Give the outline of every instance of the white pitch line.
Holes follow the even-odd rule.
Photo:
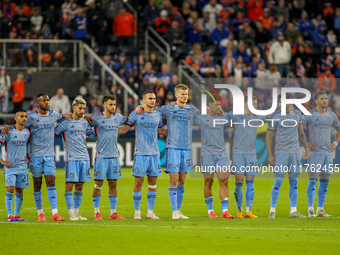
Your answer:
[[[127,227],[148,228],[156,228],[187,229],[206,229],[210,230],[214,229],[233,230],[270,230],[291,231],[340,231],[340,229],[326,229],[296,228],[298,229],[290,228],[261,228],[239,227],[217,227],[195,226],[197,227],[189,226],[178,226],[180,225],[172,226],[161,226],[157,225],[153,226],[149,225],[123,225],[101,224],[96,224],[95,226],[104,227],[104,226],[109,227]],[[27,225],[45,225],[47,224],[57,226],[90,226],[88,225],[82,224],[68,223],[49,223],[27,222],[18,222],[14,224]],[[12,222],[0,221],[0,224],[13,224]],[[92,228],[94,225],[91,225]]]

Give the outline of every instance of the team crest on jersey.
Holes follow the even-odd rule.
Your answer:
[[[9,179],[8,177],[6,180],[7,183],[10,183],[11,181],[10,177]]]
[[[53,116],[49,116],[49,119],[52,123],[53,121]]]
[[[329,117],[327,118],[329,122],[331,122],[331,118]]]
[[[139,169],[137,168],[136,167],[134,171],[136,172],[134,173],[139,173]]]
[[[72,172],[70,175],[70,178],[74,178],[74,174]]]
[[[172,168],[172,164],[169,163],[168,166],[168,168]]]
[[[116,118],[114,121],[117,125],[118,121]]]
[[[83,128],[86,128],[86,124],[84,122],[83,124]]]
[[[158,118],[156,117],[154,117],[154,119],[157,123],[158,122]]]
[[[187,115],[190,115],[190,111],[186,112],[189,114]]]
[[[24,137],[26,140],[28,138],[28,134],[25,134]]]

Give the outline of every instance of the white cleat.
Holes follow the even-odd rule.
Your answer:
[[[141,214],[134,214],[134,220],[141,220]]]
[[[179,219],[179,216],[178,211],[173,211],[172,214],[172,219]]]
[[[148,213],[146,216],[147,219],[158,219],[160,218],[156,216],[155,213]]]
[[[74,221],[78,221],[79,219],[77,216],[73,214],[74,215],[70,215],[69,217],[69,220]]]
[[[184,215],[179,211],[178,212],[179,219],[188,219],[190,218]]]
[[[77,220],[85,221],[88,219],[79,215],[77,215],[75,216],[79,219]]]
[[[270,212],[269,216],[267,217],[270,218],[275,218],[275,212]]]

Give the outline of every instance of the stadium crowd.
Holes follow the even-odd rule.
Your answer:
[[[271,87],[303,87],[314,93],[322,89],[329,91],[332,110],[340,117],[337,105],[340,101],[340,86],[335,78],[340,78],[340,49],[339,45],[340,25],[340,2],[332,0],[317,1],[309,0],[278,0],[274,1],[256,0],[140,0],[138,9],[139,23],[152,27],[170,43],[174,60],[184,59],[205,78],[227,78],[229,83],[233,83],[245,91],[248,86],[254,87],[259,100],[259,108],[264,109],[271,105]],[[133,39],[137,31],[137,26],[133,16],[121,1],[76,0],[56,1],[20,0],[4,0],[0,5],[1,13],[0,24],[1,38],[50,39],[80,39],[88,43],[95,40],[97,52],[108,66],[135,91],[141,95],[146,90],[152,89],[156,92],[158,106],[174,100],[173,89],[179,83],[178,76],[170,71],[171,68],[161,61],[156,53],[152,53],[147,57],[139,56],[138,66],[131,61]],[[37,51],[28,43],[24,43],[19,47],[12,43],[8,53],[12,66],[33,66],[39,57],[48,65],[60,66],[67,62],[67,53],[69,49],[53,44],[45,49],[42,56],[37,56]],[[107,73],[107,83],[109,90],[119,98],[123,90],[120,86],[112,87],[111,76]],[[224,109],[230,109],[232,105],[232,96],[225,90],[222,94],[224,101]],[[93,98],[94,109],[99,109],[95,102],[100,100]],[[314,108],[312,103],[306,108]]]

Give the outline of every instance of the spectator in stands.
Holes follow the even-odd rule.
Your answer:
[[[298,47],[298,51],[297,52],[294,56],[294,62],[296,62],[296,59],[299,58],[301,59],[302,63],[306,68],[306,76],[309,77],[309,70],[310,70],[312,66],[311,65],[311,59],[309,55],[305,50],[305,46],[302,44],[301,43]]]
[[[80,6],[79,5],[76,9],[76,13],[75,17],[71,20],[72,32],[72,38],[75,39],[80,39],[84,40],[86,38],[87,34],[87,20],[85,15],[83,12],[83,8]]]
[[[160,17],[157,18],[155,22],[156,30],[159,34],[163,36],[166,32],[168,28],[171,24],[171,20],[168,16],[168,12],[166,10],[162,10],[160,13]]]
[[[150,62],[146,62],[142,71],[142,75],[144,80],[148,83],[149,86],[153,87],[154,83],[155,85],[156,79],[157,79],[156,74],[154,70],[152,70],[152,64]]]
[[[234,75],[233,74],[234,78],[234,82],[235,80],[234,85],[235,85],[240,88],[241,88],[242,84],[242,79],[244,75],[243,72],[243,63],[241,62],[237,62],[235,67],[233,71]]]
[[[319,44],[324,45],[329,43],[327,38],[324,33],[324,32],[326,29],[325,25],[321,24],[315,29],[315,30],[312,34],[312,40],[313,44],[317,45]]]
[[[23,108],[22,103],[25,97],[25,85],[26,85],[32,81],[32,72],[29,68],[26,72],[30,75],[29,76],[27,80],[24,80],[24,74],[21,72],[20,71],[17,75],[17,79],[14,81],[13,81],[11,89],[13,94],[12,99],[13,105],[14,103],[14,111],[12,112],[16,112],[18,110]]]
[[[278,69],[276,65],[271,65],[268,74],[268,84],[272,87],[276,87],[280,88],[281,82],[281,75],[278,71]]]
[[[160,72],[162,63],[161,62],[159,59],[157,54],[153,52],[151,54],[150,52],[149,59],[149,63],[150,61],[152,65],[152,69],[157,73],[159,73]]]
[[[335,67],[334,75],[336,78],[340,78],[340,48],[338,47],[336,48],[335,49],[335,59],[334,63]]]
[[[188,41],[191,45],[196,43],[200,43],[201,41],[201,37],[197,22],[193,22],[187,34],[187,39]]]
[[[25,33],[29,31],[30,23],[30,17],[27,16],[23,14],[23,11],[22,6],[18,6],[17,9],[16,13],[13,17],[13,25],[17,27],[19,27],[20,26],[22,31]]]
[[[18,66],[18,65],[26,67],[27,65],[27,63],[24,55],[24,51],[20,44],[21,43],[8,43],[7,46],[7,53],[9,58],[7,61],[7,65],[10,66],[15,65],[13,66]],[[13,27],[10,29],[9,39],[17,39],[17,28]]]
[[[125,53],[120,53],[118,60],[115,64],[115,69],[118,70],[120,68],[124,68],[126,71],[126,73],[130,73],[128,72],[130,71],[132,67],[131,63],[127,61]]]
[[[170,45],[173,52],[177,52],[177,54],[181,53],[178,51],[181,47],[183,44],[185,38],[183,30],[180,26],[179,28],[179,23],[177,20],[173,20],[171,25],[168,29],[165,37],[167,41]]]
[[[324,19],[323,21],[323,17],[322,14],[319,14],[315,17],[317,18],[312,19],[312,21],[314,25],[315,29],[316,28],[321,24],[325,25],[326,27],[326,23]]]
[[[61,22],[62,20],[62,38],[66,38],[67,32],[67,28],[69,23],[74,17],[76,13],[76,10],[77,6],[74,0],[65,0],[61,7],[62,15]]]
[[[336,47],[337,45],[337,37],[334,33],[334,31],[330,29],[330,30],[327,31],[327,39],[329,43],[332,47]]]
[[[87,29],[88,31],[95,39],[100,51],[103,51],[102,46],[104,45],[103,30],[105,23],[105,17],[106,15],[104,11],[100,6],[96,5],[95,0],[87,0],[85,4],[85,5],[89,6],[88,7],[86,11],[87,25]]]
[[[283,16],[285,21],[288,22],[289,20],[289,10],[287,6],[286,8],[285,1],[286,0],[279,0],[278,2],[278,6],[276,8],[276,19],[279,19],[279,16]]]
[[[65,114],[70,112],[71,111],[71,107],[69,98],[68,96],[64,94],[64,90],[61,88],[60,87],[57,91],[56,95],[53,96],[50,100],[50,109],[55,111],[61,114]]]
[[[217,14],[221,12],[223,8],[224,7],[220,4],[218,4],[216,0],[210,0],[208,4],[206,4],[203,8],[203,13],[207,13],[206,12],[210,14],[210,19],[215,20],[216,20],[217,16]]]
[[[99,113],[103,110],[105,109],[101,109],[100,105],[98,103],[98,99],[96,97],[92,97],[90,100],[90,102],[86,110],[86,113],[95,114]]]
[[[331,72],[331,68],[330,67],[326,67],[325,69],[325,73],[320,75],[318,78],[318,81],[317,86],[322,90],[326,90],[327,92],[334,91],[336,88],[337,87],[335,77]]]
[[[256,34],[254,30],[247,21],[243,23],[243,27],[244,28],[240,29],[238,36],[239,40],[243,40],[249,47],[253,46],[255,42]]]
[[[273,21],[274,23],[274,18],[270,16],[270,10],[267,8],[266,7],[263,11],[263,15],[259,17],[259,19],[262,23],[264,28],[268,30],[271,28]]]
[[[169,71],[168,65],[164,63],[161,67],[161,72],[158,73],[157,76],[160,80],[161,79],[163,85],[165,89],[168,89],[168,87],[172,80],[172,72]]]
[[[293,23],[288,23],[287,29],[284,33],[284,36],[288,39],[286,40],[292,43],[295,43],[296,42],[298,37],[302,35],[300,31],[295,28]]]
[[[38,34],[43,33],[46,27],[46,23],[42,15],[40,15],[40,8],[38,7],[34,7],[32,13],[32,15],[30,19],[30,22],[35,25],[35,32]]]
[[[174,92],[174,88],[179,84],[179,79],[177,74],[173,74],[172,77],[171,83],[169,85],[167,90],[169,94],[169,92]]]
[[[30,100],[30,104],[28,108],[28,112],[30,112],[37,111],[38,109],[37,100],[36,102],[36,97],[33,97],[31,101]]]
[[[229,33],[225,27],[224,29],[223,22],[220,20],[217,21],[217,26],[213,31],[211,35],[211,39],[214,44],[218,46],[222,40],[227,38],[229,34]]]
[[[308,54],[312,53],[311,52],[311,50],[307,43],[306,44],[302,36],[300,36],[296,39],[298,40],[293,44],[292,53],[295,54],[297,53],[299,45],[303,45],[304,47],[304,51]]]
[[[314,29],[314,26],[312,22],[308,19],[308,15],[306,11],[303,11],[301,15],[301,18],[299,22],[299,30],[302,34],[305,39],[309,39],[312,37],[310,36]]]
[[[53,66],[54,66],[58,67],[63,65],[66,59],[65,54],[64,54],[66,50],[65,49],[65,44],[55,43],[51,43],[49,47],[49,52],[53,57],[54,63],[53,61]],[[59,40],[59,34],[57,33],[53,35],[53,40]]]
[[[297,80],[295,75],[294,72],[290,71],[288,77],[288,82],[282,87],[298,88],[300,88],[301,87]],[[298,93],[290,93],[292,94],[294,98],[298,98],[299,97]]]
[[[254,54],[252,57],[252,62],[250,63],[251,69],[251,71],[252,77],[256,77],[256,71],[258,70],[258,66],[260,59],[260,57]]]
[[[172,16],[172,10],[173,6],[171,0],[164,0],[161,5],[160,8],[162,10],[166,10],[168,14],[169,17]]]
[[[262,47],[272,39],[272,37],[271,33],[267,30],[263,28],[263,25],[261,21],[256,21],[255,26],[256,24],[256,31],[255,29],[256,35],[255,40],[256,44]]]
[[[261,0],[250,0],[247,5],[247,17],[252,21],[258,20],[263,14],[262,5],[263,7],[263,1]]]
[[[115,70],[115,62],[111,60],[111,55],[108,53],[107,53],[103,56],[103,60],[106,65],[112,70]],[[112,81],[113,79],[111,75],[108,71],[105,71],[105,82],[108,87],[111,87],[112,85]]]
[[[156,102],[157,102],[161,105],[162,105],[165,99],[166,94],[166,90],[164,86],[164,82],[163,84],[162,79],[158,78],[156,81],[154,88],[154,91],[156,95]]]
[[[208,78],[209,77],[213,77],[214,71],[215,73],[215,68],[216,64],[215,63],[206,51],[203,55],[203,63],[202,61],[199,71],[200,69],[200,74],[204,77]]]
[[[237,57],[240,56],[242,56],[243,60],[243,62],[248,63],[252,62],[251,61],[251,58],[247,52],[246,53],[246,48],[244,44],[242,43],[240,43],[238,47],[238,50],[236,52]]]
[[[179,25],[181,28],[184,27],[185,23],[185,21],[182,15],[177,6],[175,6],[174,8],[173,6],[171,20],[173,21],[175,20],[179,22]]]
[[[148,5],[145,6],[143,12],[143,17],[146,22],[148,26],[153,26],[157,18],[158,16],[159,18],[159,11],[160,13],[159,7],[155,4],[155,0],[149,0],[149,1]]]
[[[282,77],[286,77],[288,75],[289,69],[289,64],[291,60],[291,48],[290,44],[286,41],[285,42],[285,37],[280,33],[276,40],[270,47],[268,59],[270,64],[274,64],[277,65],[279,71]]]
[[[8,101],[9,97],[8,90],[10,90],[11,86],[11,80],[10,76],[6,74],[6,71],[5,66],[0,66],[0,113],[8,113]]]
[[[134,17],[131,13],[126,12],[126,8],[122,5],[119,9],[119,14],[116,15],[113,22],[113,33],[117,36],[118,40],[119,47],[121,48],[125,45],[127,45],[131,48],[132,48],[133,42],[133,36],[135,36],[136,35],[137,27]]]
[[[193,13],[194,11],[198,13],[198,17],[200,17],[200,19],[203,15],[202,11],[202,7],[201,9],[197,4],[197,1],[195,0],[190,0],[190,8],[192,11]]]
[[[296,0],[294,0],[292,6],[291,4],[290,13],[290,18],[292,21],[295,17],[295,19],[299,19],[300,18],[302,13],[302,9],[298,1]]]
[[[191,5],[187,2],[183,2],[182,6],[181,11],[180,10],[182,17],[185,19],[183,20],[187,20],[190,16],[191,11],[190,6]]]
[[[335,33],[337,36],[340,36],[340,9],[338,6],[335,11],[334,23],[334,27]]]
[[[256,72],[255,81],[255,85],[254,83],[255,88],[259,90],[263,90],[267,89],[268,83],[268,79],[269,73],[267,69],[266,68],[264,60],[260,60],[258,65],[258,69]]]
[[[286,21],[283,15],[280,15],[278,18],[276,25],[277,32],[278,31],[282,33],[284,33],[285,29],[286,31],[287,24],[286,26]]]
[[[241,29],[244,29],[244,23],[246,22],[250,22],[248,18],[244,17],[244,13],[242,11],[238,11],[235,18],[231,21],[231,23],[233,27],[233,32],[237,34],[238,34]]]
[[[214,19],[210,19],[210,14],[208,11],[204,11],[204,15],[202,20],[201,23],[203,25],[199,25],[199,27],[202,27],[202,33],[201,31],[202,40],[208,44],[210,43],[210,39],[212,31],[215,29],[216,25],[216,20]]]

